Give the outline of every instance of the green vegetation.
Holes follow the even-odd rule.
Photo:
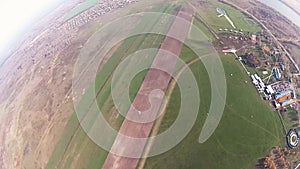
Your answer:
[[[181,143],[171,150],[161,155],[149,158],[145,168],[231,168],[248,168],[254,165],[258,158],[264,156],[271,147],[283,143],[280,122],[277,114],[273,112],[267,103],[262,101],[251,84],[243,82],[249,79],[240,64],[231,56],[222,56],[222,60],[225,69],[228,89],[227,96],[227,101],[224,113],[221,121],[217,129],[210,139],[202,145],[197,142],[203,124],[210,105],[210,89],[209,78],[204,66],[200,61],[194,64],[190,67],[194,74],[198,82],[201,99],[201,103],[198,116],[196,123],[191,131],[185,139]],[[172,123],[176,117],[178,112],[178,106],[180,103],[180,93],[179,88],[175,88],[166,111],[166,115],[160,128],[160,132],[166,130]]]
[[[84,2],[75,8],[70,11],[65,15],[65,19],[67,20],[81,13],[95,5],[100,1],[98,0],[89,0],[85,2]]]
[[[144,35],[133,36],[126,39],[104,66],[97,76],[95,83],[96,89],[88,88],[80,104],[80,109],[86,109],[91,104],[91,100],[84,99],[90,94],[95,91],[98,93],[97,102],[104,116],[113,128],[118,130],[124,119],[121,115],[119,116],[115,114],[119,114],[115,109],[111,96],[111,85],[112,75],[115,69],[124,58],[138,50],[150,48],[158,48],[164,37],[163,35],[144,34]],[[58,167],[59,168],[71,168],[75,166],[75,168],[83,168],[87,167],[92,169],[97,168],[101,168],[107,156],[107,152],[99,147],[89,138],[81,127],[75,113],[70,119],[61,138],[57,144],[49,162],[46,167],[50,169]],[[142,30],[150,30],[157,25],[160,18],[159,17],[155,18],[146,15],[136,27],[135,31]],[[130,99],[132,100],[138,91],[147,71],[143,71],[136,76],[131,83],[130,89]],[[167,13],[173,13],[176,6],[170,6],[166,4],[165,6],[156,7],[151,10],[154,11],[161,11]],[[125,71],[130,72],[133,65],[140,64],[136,60],[131,60]],[[83,119],[89,121],[89,127],[93,126],[94,118],[98,115],[94,113],[93,119]],[[118,82],[120,85],[126,76],[118,77]],[[152,53],[150,57],[153,58],[157,53]],[[168,29],[167,25],[165,29]]]
[[[285,111],[282,112],[283,119],[286,127],[288,129],[292,128],[297,127],[299,126],[299,122],[298,113],[294,108],[288,107],[287,107]]]
[[[195,22],[193,22],[194,26],[198,27],[206,36],[213,41],[214,41],[216,40],[214,36],[210,33],[209,29],[206,27],[205,26],[202,22],[201,24],[201,21],[197,15],[196,14],[196,18],[195,16],[193,21]]]
[[[197,120],[193,128],[186,138],[178,145],[173,149],[161,155],[149,158],[146,164],[146,168],[247,168],[255,163],[257,159],[265,154],[271,147],[282,143],[281,125],[277,115],[272,111],[267,103],[262,101],[253,87],[250,83],[244,83],[245,80],[249,81],[248,77],[245,73],[241,66],[231,55],[222,56],[222,60],[225,69],[228,89],[227,96],[227,102],[224,114],[219,126],[211,138],[202,145],[197,142],[203,124],[210,106],[210,87],[209,78],[203,64],[199,61],[194,64],[190,67],[195,75],[198,83],[201,99],[201,103]],[[49,162],[46,168],[101,168],[107,156],[107,152],[96,145],[85,133],[81,127],[75,113],[74,113],[67,124],[65,130],[56,146]],[[165,36],[159,35],[146,34],[127,38],[121,45],[100,71],[95,81],[96,87],[87,89],[85,96],[95,91],[98,93],[97,102],[104,116],[113,128],[118,130],[124,119],[115,109],[111,96],[111,84],[112,74],[120,62],[129,55],[139,50],[152,47],[157,48]],[[216,30],[224,26],[229,28],[230,26],[225,18],[217,18],[216,10],[215,6],[225,9],[238,28],[247,31],[257,32],[260,28],[246,22],[245,16],[240,12],[214,0],[207,2],[213,4],[199,11],[201,15]],[[165,117],[160,128],[160,133],[171,126],[177,115],[180,103],[180,89],[176,87],[167,108]],[[159,18],[154,18],[146,14],[136,27],[137,30],[151,30],[154,26],[158,25]],[[132,101],[138,91],[147,71],[142,71],[132,81],[130,87],[130,98]],[[185,45],[180,56],[186,63],[198,57]],[[151,12],[158,11],[168,13],[173,13],[176,6],[171,6],[167,5],[153,8]],[[194,18],[194,24],[202,30],[211,40],[215,40],[206,27],[198,20]],[[132,59],[127,67],[126,71],[130,71],[133,66],[140,63]],[[81,105],[85,108],[90,105],[90,100],[83,99]],[[119,76],[117,86],[124,80],[125,76]],[[69,17],[76,15],[76,11],[72,13],[68,13]],[[89,119],[91,128],[94,122],[93,119]],[[90,3],[97,1],[90,0]],[[152,56],[156,56],[153,52]]]
[[[224,16],[222,17],[218,17],[218,14],[216,10],[217,7],[225,10],[227,14],[234,23],[234,25],[238,28],[236,29],[241,29],[245,32],[256,32],[261,31],[261,29],[258,24],[257,24],[250,18],[246,16],[241,12],[227,5],[222,3],[217,0],[209,0],[211,1],[207,1],[202,5],[197,6],[198,11],[201,16],[215,31],[215,32],[219,32],[219,28],[224,28],[233,29],[231,25],[229,23]]]

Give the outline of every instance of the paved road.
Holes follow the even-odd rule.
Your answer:
[[[300,163],[294,168],[296,169],[300,169]]]

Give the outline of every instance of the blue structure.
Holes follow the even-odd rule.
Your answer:
[[[295,100],[296,99],[296,95],[294,89],[292,92],[292,96]]]
[[[284,91],[276,95],[275,94],[275,98],[276,100],[282,97],[291,93],[291,91],[289,90],[285,90],[287,91]]]
[[[292,103],[294,101],[291,99],[287,99],[289,100],[286,100],[281,103],[283,107],[284,107]]]
[[[278,68],[276,66],[273,71],[274,71],[275,77],[277,80],[281,80],[281,76],[282,77],[280,72]]]
[[[285,71],[285,67],[284,64],[280,64],[280,67],[282,71]]]

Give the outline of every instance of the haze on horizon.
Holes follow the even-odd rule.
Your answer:
[[[6,49],[11,46],[14,42],[20,38],[19,35],[24,31],[33,26],[34,21],[38,19],[43,15],[45,15],[45,11],[49,11],[49,9],[54,7],[60,3],[67,0],[10,0],[0,1],[0,19],[1,23],[0,32],[0,60],[1,60]]]

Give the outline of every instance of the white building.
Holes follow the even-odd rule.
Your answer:
[[[266,90],[267,94],[271,95],[275,93],[274,89],[270,86],[272,85],[268,85],[267,87],[266,85]]]
[[[265,90],[266,86],[260,77],[256,74],[250,76],[252,81],[254,85],[256,85],[259,91],[262,92]]]
[[[254,76],[254,75],[249,76],[251,77],[252,82],[254,85],[258,85],[258,82]]]

